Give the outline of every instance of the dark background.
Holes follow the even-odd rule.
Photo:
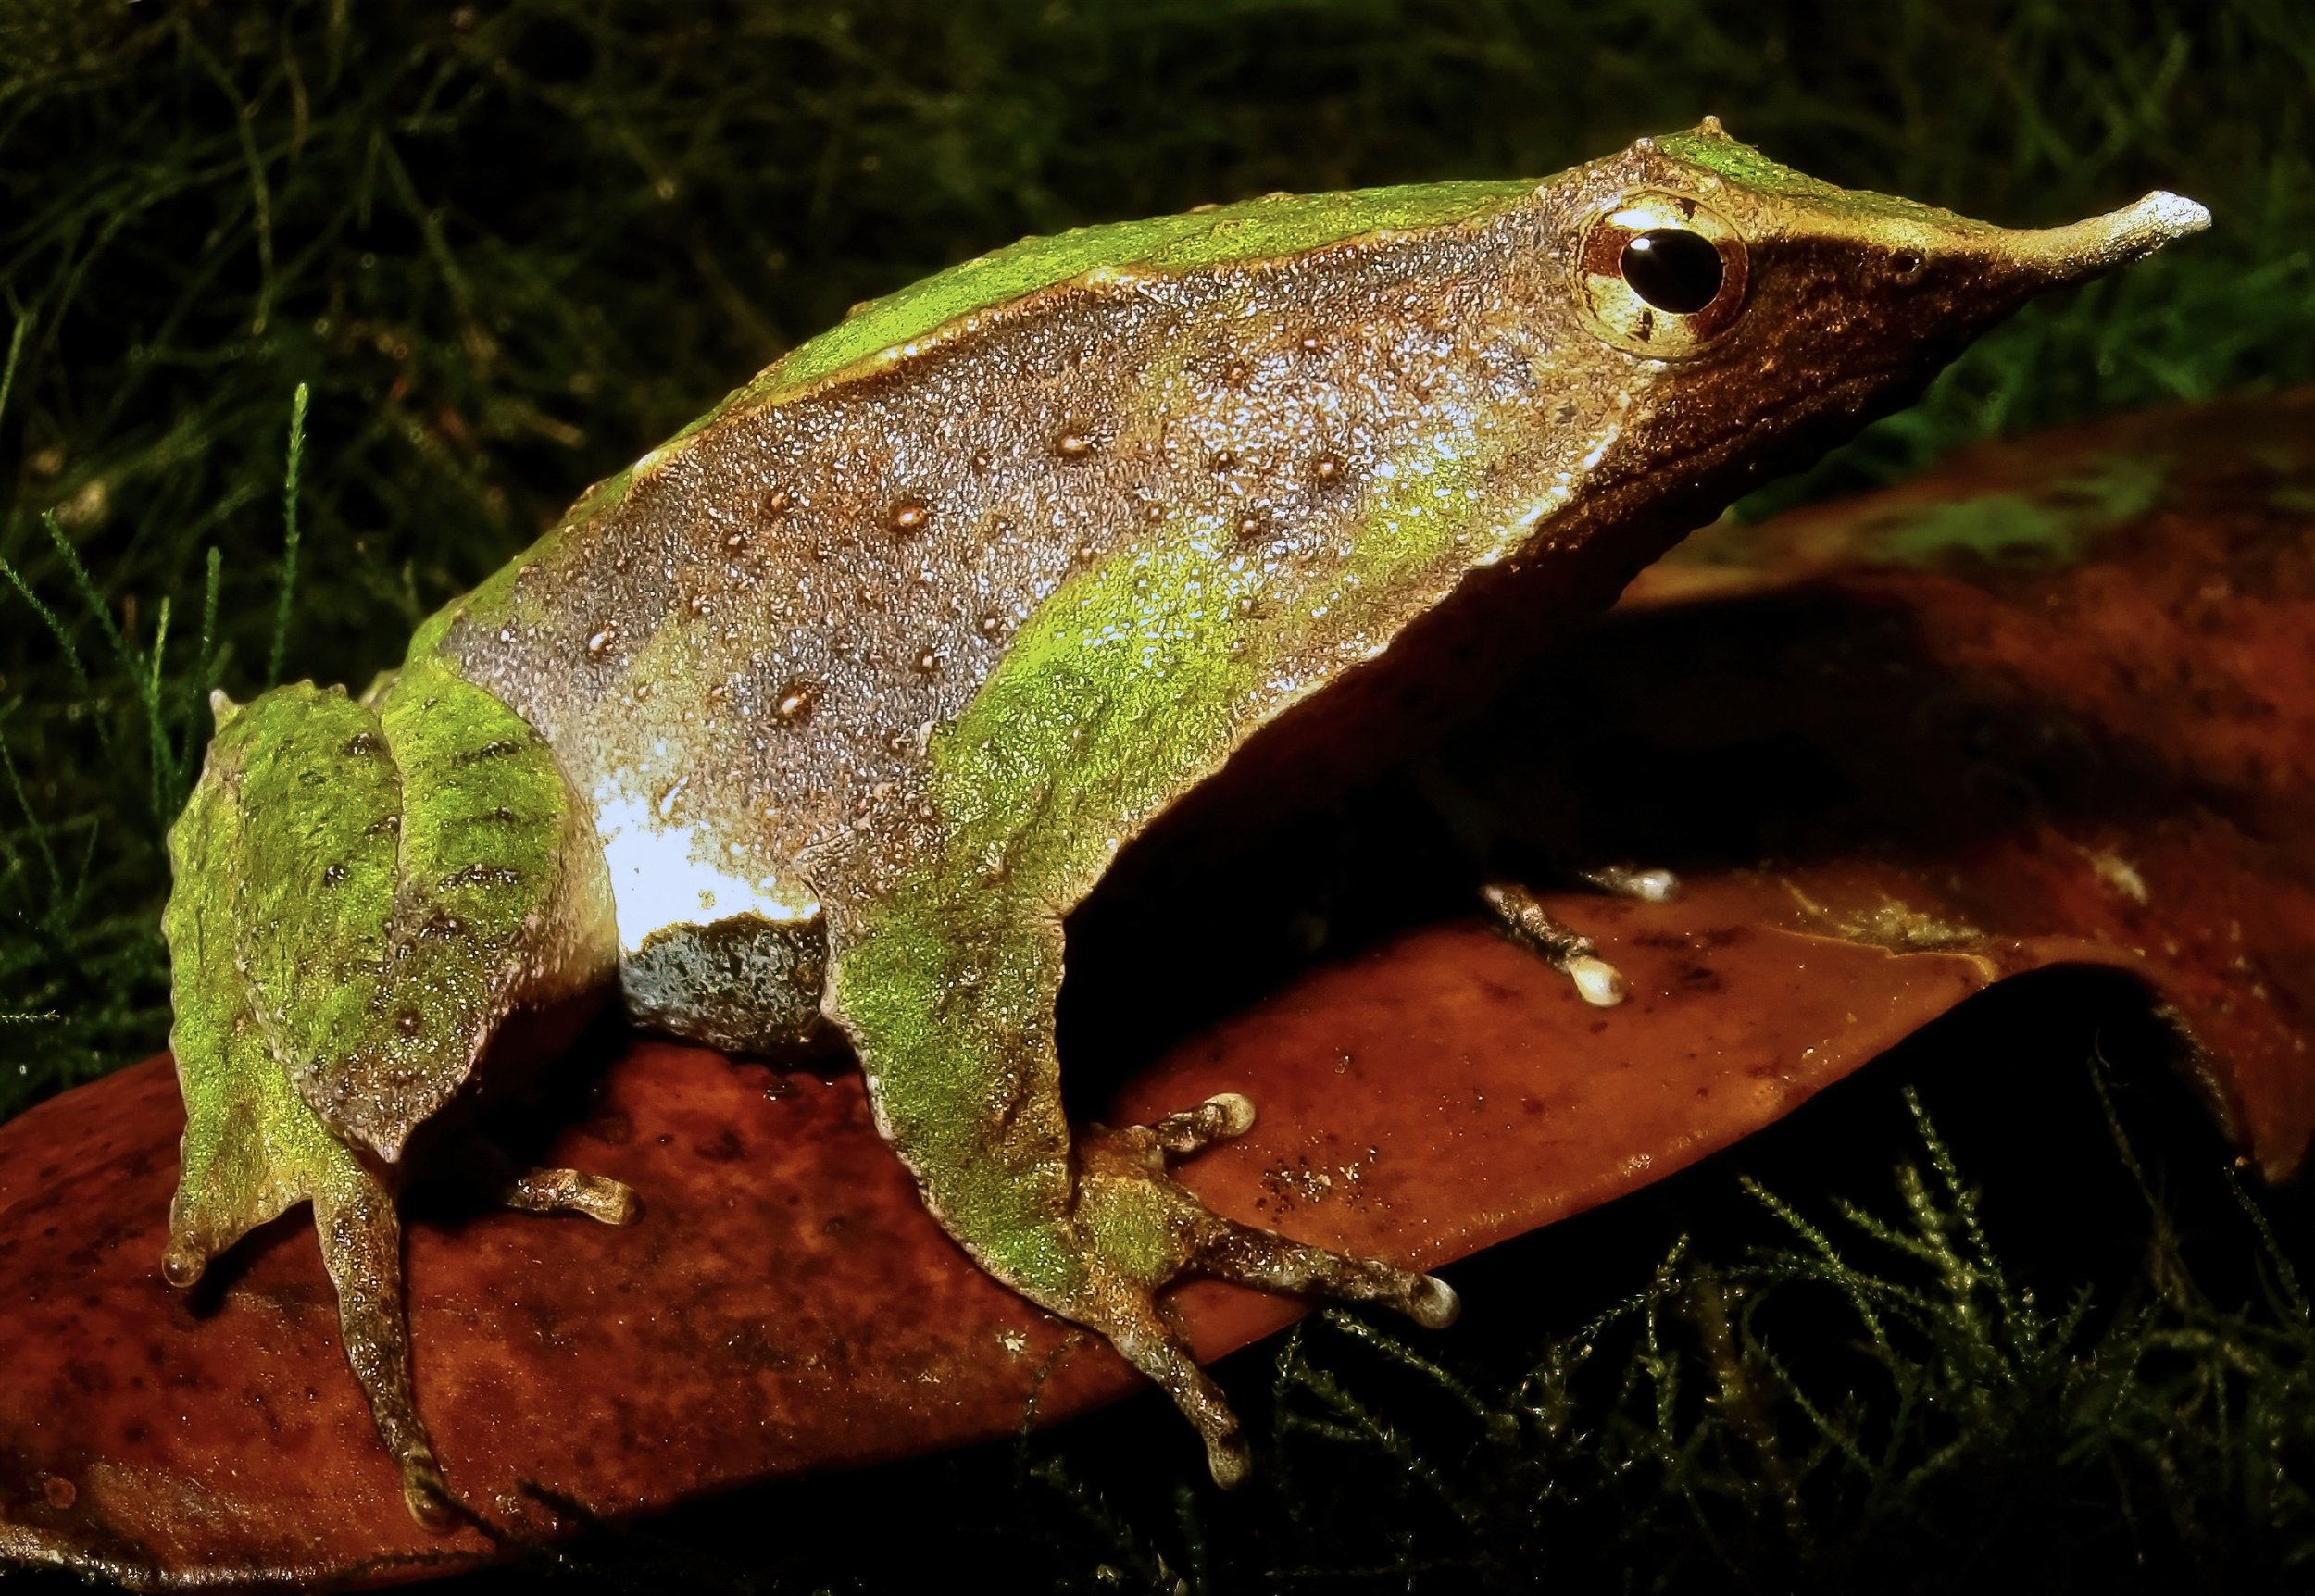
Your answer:
[[[1962,442],[2104,411],[2315,378],[2315,10],[2295,0],[1766,5],[1688,0],[1153,0],[1147,4],[249,4],[0,0],[0,338],[13,334],[0,410],[0,1114],[158,1048],[167,1029],[160,835],[197,771],[210,685],[248,695],[275,674],[359,682],[395,658],[412,624],[534,537],[582,486],[625,464],[849,305],[1022,234],[1270,191],[1549,171],[1717,112],[1737,135],[1812,173],[2022,225],[2067,220],[2170,186],[2212,206],[2212,232],[2122,276],[2034,307],[1972,350],[1922,404],[1745,511],[1896,480]],[[2292,1278],[2301,1198],[2239,1196],[2220,1145],[2171,1089],[2135,994],[2104,982],[2052,980],[1972,1006],[1763,1139],[1639,1199],[1470,1266],[1458,1283],[1500,1310],[1417,1363],[1345,1318],[1229,1366],[1232,1393],[1271,1435],[1254,1491],[1219,1499],[1157,1402],[1022,1449],[784,1489],[595,1542],[528,1578],[882,1590],[972,1576],[1102,1590],[1951,1587],[2010,1571],[2066,1588],[2303,1585],[2313,1577],[2309,1310]],[[1747,1171],[1834,1226],[1848,1197],[1914,1245],[1844,1228],[1842,1269],[1738,1183]],[[283,489],[293,390],[309,384],[290,584]],[[1904,1096],[1913,1086],[1946,1140],[1927,1141]]]

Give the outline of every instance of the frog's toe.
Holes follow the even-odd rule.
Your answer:
[[[1195,1108],[1167,1116],[1147,1127],[1158,1148],[1169,1159],[1189,1156],[1216,1144],[1245,1134],[1256,1121],[1254,1103],[1241,1093],[1227,1091],[1213,1095]]]
[[[197,1283],[206,1271],[210,1253],[183,1238],[172,1236],[165,1251],[162,1266],[164,1277],[169,1285],[181,1290],[187,1289]]]
[[[1498,882],[1483,885],[1481,896],[1504,934],[1569,977],[1581,999],[1595,1007],[1613,1007],[1621,1002],[1628,991],[1625,979],[1616,966],[1598,956],[1594,941],[1552,916],[1533,892],[1517,883]]]
[[[1676,873],[1666,867],[1612,865],[1577,871],[1577,878],[1608,894],[1653,904],[1672,902],[1680,893],[1682,884]]]
[[[1303,1244],[1271,1232],[1212,1216],[1194,1263],[1195,1270],[1208,1277],[1274,1291],[1347,1301],[1373,1301],[1393,1307],[1426,1328],[1443,1328],[1460,1314],[1459,1296],[1443,1280],[1380,1260]]]
[[[1152,1278],[1200,1275],[1269,1290],[1345,1300],[1375,1301],[1395,1307],[1427,1328],[1444,1328],[1458,1315],[1460,1299],[1444,1281],[1383,1262],[1309,1246],[1213,1215],[1168,1178],[1158,1176],[1148,1180],[1155,1212],[1165,1216],[1152,1235],[1138,1241],[1112,1228],[1096,1248],[1096,1263],[1085,1293],[1058,1306],[1067,1315],[1101,1332],[1131,1365],[1166,1391],[1201,1437],[1212,1478],[1220,1487],[1233,1488],[1248,1478],[1252,1460],[1241,1427],[1220,1388],[1157,1309]]]
[[[509,1208],[531,1213],[582,1215],[608,1226],[628,1225],[640,1216],[641,1203],[633,1190],[621,1181],[569,1168],[529,1168],[511,1175],[499,1193],[502,1201]]]
[[[429,1449],[413,1455],[406,1455],[399,1459],[403,1495],[407,1511],[420,1526],[438,1534],[451,1530],[466,1516]]]
[[[313,1194],[314,1217],[324,1265],[337,1293],[344,1350],[369,1406],[381,1440],[397,1466],[407,1508],[419,1522],[432,1529],[446,1529],[465,1515],[443,1477],[429,1434],[416,1409],[406,1307],[400,1265],[400,1233],[392,1198],[375,1178],[348,1156],[337,1174]]]
[[[1250,1099],[1232,1091],[1213,1095],[1192,1109],[1172,1113],[1149,1123],[1111,1129],[1099,1126],[1089,1127],[1084,1151],[1098,1164],[1154,1177],[1162,1176],[1170,1164],[1245,1134],[1255,1123],[1256,1110]]]
[[[1086,1317],[1136,1369],[1165,1390],[1202,1438],[1211,1476],[1219,1486],[1232,1489],[1244,1482],[1251,1469],[1250,1451],[1239,1422],[1218,1384],[1199,1366],[1188,1346],[1160,1315],[1147,1289],[1114,1278]]]

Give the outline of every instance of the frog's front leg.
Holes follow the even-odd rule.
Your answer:
[[[1165,1163],[1245,1130],[1253,1105],[1231,1093],[1146,1126],[1094,1130],[1073,1143],[1062,1106],[1052,1020],[1061,976],[1062,933],[1057,917],[999,902],[911,902],[904,892],[841,927],[832,945],[830,1012],[858,1051],[881,1130],[914,1174],[931,1211],[981,1265],[1043,1307],[1102,1333],[1127,1360],[1167,1391],[1202,1435],[1214,1478],[1228,1486],[1245,1477],[1247,1452],[1226,1399],[1158,1307],[1157,1293],[1178,1278],[1195,1274],[1270,1289],[1387,1303],[1429,1327],[1450,1323],[1459,1304],[1444,1281],[1385,1263],[1307,1246],[1219,1216],[1165,1173]]]

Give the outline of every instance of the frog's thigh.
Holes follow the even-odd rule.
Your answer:
[[[820,1009],[827,957],[826,928],[819,916],[778,921],[750,912],[709,922],[671,924],[650,932],[639,949],[621,954],[620,979],[625,1010],[637,1025],[732,1053],[780,1054],[812,1045],[824,1029]]]

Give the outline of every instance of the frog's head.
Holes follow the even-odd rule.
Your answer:
[[[1773,163],[1708,119],[1695,131],[1650,140],[1538,189],[1516,295],[1553,332],[1554,388],[1584,414],[1554,418],[1588,450],[1562,514],[1539,517],[1537,534],[1548,545],[1633,518],[1662,526],[1657,543],[1713,512],[1755,479],[1808,457],[1909,399],[1970,341],[2035,294],[2093,277],[2209,225],[2209,213],[2195,202],[2159,192],[2110,214],[2044,230],[2008,230],[1903,199],[1840,189]]]

